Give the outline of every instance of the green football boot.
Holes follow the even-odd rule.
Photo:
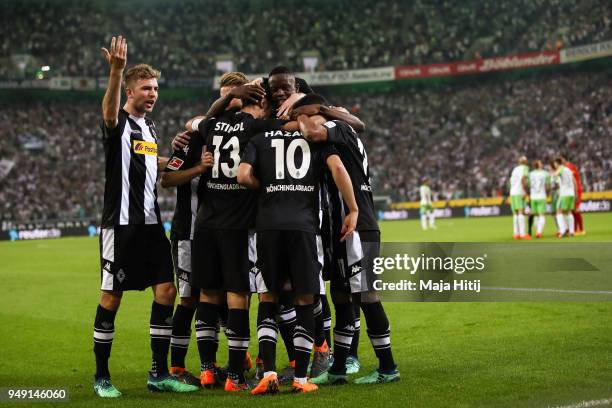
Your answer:
[[[354,381],[355,384],[378,384],[395,382],[400,380],[400,373],[396,368],[392,372],[386,373],[381,372],[377,369],[371,372],[367,375],[359,378]]]
[[[122,393],[117,389],[113,385],[110,380],[110,378],[99,378],[94,380],[94,391],[97,396],[104,398],[116,398],[121,397]]]
[[[313,384],[322,385],[338,385],[347,384],[347,375],[341,375],[330,373],[329,370],[324,372],[318,376],[310,379]]]
[[[161,377],[155,377],[149,374],[149,378],[147,384],[148,389],[154,392],[175,392],[180,393],[193,392],[199,390],[199,387],[195,385],[187,384],[181,381],[176,377],[172,375],[168,375]]]

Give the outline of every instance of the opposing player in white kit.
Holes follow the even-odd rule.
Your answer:
[[[550,184],[550,176],[548,172],[543,169],[543,163],[539,160],[534,161],[534,170],[530,172],[529,177],[531,211],[531,213],[536,219],[536,238],[542,238],[545,224],[546,200]]]
[[[521,156],[518,162],[518,166],[514,167],[511,173],[510,182],[510,194],[511,206],[513,214],[513,239],[532,239],[526,232],[526,228],[524,212],[525,204],[525,199],[529,174],[528,161],[525,156]]]
[[[572,211],[574,208],[576,193],[576,185],[572,171],[564,165],[561,158],[557,158],[554,162],[556,166],[559,186],[559,196],[556,204],[556,216],[558,228],[557,236],[560,238],[574,235],[574,219],[572,215]]]
[[[429,221],[429,226],[432,230],[436,228],[435,223],[435,216],[432,203],[432,197],[431,190],[429,186],[429,180],[425,177],[420,188],[420,212],[422,228],[424,230],[428,230],[428,219]]]

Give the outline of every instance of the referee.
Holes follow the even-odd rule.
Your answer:
[[[145,63],[130,68],[124,74],[127,58],[127,40],[120,36],[112,39],[110,49],[102,48],[103,53],[110,66],[108,86],[102,102],[103,121],[101,125],[105,155],[105,193],[100,238],[101,282],[101,296],[94,323],[94,352],[96,360],[94,391],[100,397],[119,397],[122,393],[111,384],[108,366],[114,332],[114,321],[124,290],[143,290],[148,287],[153,287],[154,300],[151,308],[150,327],[152,358],[152,367],[147,385],[151,391],[194,392],[198,387],[182,383],[168,373],[167,358],[171,338],[173,307],[176,295],[170,246],[163,229],[157,199],[156,184],[159,164],[165,165],[157,154],[157,138],[154,123],[145,115],[152,111],[158,96],[158,79],[161,73]],[[127,100],[120,110],[121,88],[122,80]]]

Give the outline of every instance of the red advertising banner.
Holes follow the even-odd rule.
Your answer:
[[[550,65],[555,65],[560,63],[560,56],[558,52],[554,51],[539,52],[524,54],[481,59],[477,60],[425,65],[415,66],[401,66],[395,67],[395,79],[425,78],[484,73],[506,70],[526,68]]]

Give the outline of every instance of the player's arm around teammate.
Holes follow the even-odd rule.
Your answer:
[[[161,185],[165,188],[177,186],[184,184],[190,181],[194,178],[202,174],[214,165],[214,157],[212,153],[207,151],[205,146],[201,156],[201,161],[195,166],[185,170],[180,170],[172,172],[163,172],[161,180]]]

